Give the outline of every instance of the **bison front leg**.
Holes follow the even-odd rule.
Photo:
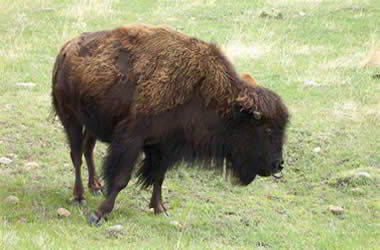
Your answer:
[[[87,221],[91,224],[96,224],[103,218],[113,210],[116,198],[119,192],[126,187],[130,179],[137,156],[141,149],[141,142],[137,140],[128,140],[129,143],[123,143],[113,142],[110,147],[111,151],[107,157],[104,166],[104,174],[105,182],[107,189],[106,200],[104,200],[95,212],[90,214]]]

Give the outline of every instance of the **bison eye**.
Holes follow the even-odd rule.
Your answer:
[[[271,135],[273,131],[271,130],[273,129],[267,128],[265,130],[268,135]]]

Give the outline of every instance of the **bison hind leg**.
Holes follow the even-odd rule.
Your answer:
[[[92,192],[95,196],[102,193],[102,186],[98,178],[95,167],[93,156],[93,152],[96,142],[96,137],[90,132],[86,129],[84,133],[84,138],[82,148],[86,161],[88,170],[88,187]]]
[[[82,153],[82,142],[83,140],[82,125],[73,119],[66,119],[63,123],[68,140],[70,148],[70,154],[72,162],[74,166],[75,174],[75,181],[73,189],[73,197],[74,195],[73,203],[84,204],[84,198],[83,196],[84,190],[81,178]]]

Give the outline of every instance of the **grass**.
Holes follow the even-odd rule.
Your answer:
[[[222,1],[208,0],[110,1],[92,0],[66,1],[52,0],[26,1],[2,0],[0,5],[0,157],[12,158],[12,163],[0,166],[0,201],[13,194],[21,200],[18,204],[0,203],[0,249],[72,249],[76,248],[121,249],[131,248],[152,249],[233,249],[272,248],[299,249],[377,249],[380,236],[380,102],[379,80],[370,76],[380,71],[375,67],[362,67],[361,62],[372,49],[379,48],[380,33],[378,23],[380,4],[374,0],[324,0],[233,0]],[[172,217],[156,216],[147,208],[151,190],[141,190],[133,183],[119,195],[115,209],[105,224],[99,227],[87,226],[87,214],[95,208],[103,198],[93,196],[86,190],[87,206],[77,207],[70,204],[74,175],[63,132],[58,123],[49,120],[50,104],[51,72],[56,54],[63,43],[82,32],[114,28],[131,22],[170,25],[188,34],[219,44],[234,63],[238,72],[251,72],[259,84],[269,87],[281,95],[290,108],[292,118],[285,150],[286,162],[285,179],[258,178],[246,188],[233,186],[219,174],[181,167],[168,173],[163,194]],[[98,143],[96,150],[97,167],[100,168],[106,145]],[[65,219],[57,218],[56,211],[61,206],[71,211],[72,215]],[[342,206],[345,211],[339,216],[328,211],[329,205]],[[282,13],[283,18],[259,17],[262,11]],[[124,228],[120,233],[110,233],[107,228],[116,224],[122,224]],[[35,87],[16,86],[20,82],[33,82]],[[27,168],[25,164],[32,161],[39,163],[37,168]],[[87,177],[85,167],[83,181]],[[314,152],[318,146],[321,152]]]

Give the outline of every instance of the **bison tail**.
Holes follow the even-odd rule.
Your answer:
[[[54,90],[55,85],[56,87],[57,81],[58,72],[62,67],[63,63],[66,56],[66,51],[71,42],[70,40],[69,42],[65,43],[62,47],[59,53],[56,58],[53,69],[52,76],[52,86]]]
[[[58,113],[58,102],[53,92],[52,93],[52,108],[50,109],[49,116],[48,115],[49,119],[49,120],[54,121],[56,116]]]
[[[53,69],[52,76],[52,90],[51,94],[52,102],[52,108],[50,112],[49,117],[51,120],[54,120],[56,115],[59,114],[59,109],[57,97],[55,95],[55,89],[58,83],[58,76],[59,72],[62,68],[64,60],[66,56],[66,55],[65,51],[70,42],[69,40],[62,48],[56,58]]]
[[[138,178],[137,184],[139,185],[144,189],[149,187],[153,185],[154,183],[154,170],[152,164],[150,155],[145,155],[143,161],[142,159],[139,163],[138,169],[136,173],[136,177]]]
[[[59,107],[57,98],[55,94],[55,88],[57,84],[57,77],[58,71],[62,63],[61,62],[62,58],[61,54],[59,54],[55,62],[53,70],[52,85],[52,90],[51,94],[52,102],[52,108],[50,111],[49,116],[49,120],[54,120],[56,116],[59,112]]]

